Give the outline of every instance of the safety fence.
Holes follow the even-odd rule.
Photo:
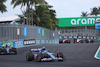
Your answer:
[[[41,42],[45,43],[49,43],[47,42],[51,43],[52,40],[53,42],[57,39],[57,40],[61,38],[89,38],[93,39],[100,40],[100,31],[99,30],[91,29],[70,29],[56,30],[51,30],[41,27],[37,26],[23,25],[16,25],[12,24],[14,25],[10,24],[0,24],[0,42],[13,41],[20,40],[24,40],[25,41],[26,39],[26,42],[29,40],[35,39],[35,42],[39,44],[41,43],[42,44]],[[30,43],[32,44],[31,41]]]
[[[37,26],[23,25],[16,25],[12,24],[14,25],[10,24],[0,24],[0,42],[11,41],[20,40],[24,40],[37,39],[51,40],[58,39],[59,38],[58,31],[56,30],[51,30],[41,27]]]
[[[100,30],[90,29],[62,29],[64,30],[59,30],[60,34],[60,35],[65,36],[100,36]]]
[[[100,38],[100,30],[92,29],[62,29],[64,30],[59,30],[59,39],[66,39],[64,38],[70,39],[79,38],[84,39],[84,40],[89,38],[90,39],[98,40],[99,42]]]

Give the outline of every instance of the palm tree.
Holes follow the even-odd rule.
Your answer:
[[[26,24],[26,18],[25,17],[26,13],[25,15],[26,12],[21,10],[22,12],[22,14],[21,15],[17,14],[16,15],[20,18],[19,23],[22,24]]]
[[[98,16],[96,15],[100,14],[99,8],[94,7],[91,12],[91,16],[92,15]]]
[[[53,7],[49,5],[48,5],[40,5],[35,7],[36,9],[35,13],[36,11],[36,19],[38,19],[34,22],[37,22],[37,25],[50,29],[53,29],[51,30],[55,29],[55,28],[58,23],[58,22],[55,16],[56,16],[55,13],[56,13],[55,10],[49,9]]]
[[[19,5],[21,5],[21,8],[26,5],[27,5],[26,10],[27,23],[27,25],[30,24],[30,4],[31,6],[36,4],[45,3],[45,0],[12,0],[11,3],[12,4],[14,4],[13,8],[14,8]]]
[[[46,4],[42,5],[44,4],[40,5],[36,5],[35,8],[35,9],[30,8],[29,10],[30,12],[31,18],[29,19],[34,19],[30,21],[33,22],[30,24],[34,25],[32,23],[36,24],[35,25],[43,27],[54,30],[54,29],[58,27],[57,24],[58,26],[58,20],[56,18],[56,14],[55,10],[52,10],[52,6],[48,5],[44,5]],[[18,15],[23,22],[22,18],[23,20],[23,16],[26,16],[26,10],[23,14],[25,15]],[[31,16],[31,11],[33,13]],[[33,15],[33,16],[32,17],[32,15]]]
[[[2,13],[7,11],[6,6],[5,7],[4,2],[8,1],[6,0],[0,0],[0,12]]]
[[[81,16],[83,17],[87,17],[89,14],[88,13],[83,11]]]

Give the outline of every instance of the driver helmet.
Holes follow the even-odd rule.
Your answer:
[[[45,47],[42,47],[42,50],[45,50]]]
[[[6,47],[8,46],[7,44]]]
[[[6,49],[8,47],[7,43],[6,45]]]

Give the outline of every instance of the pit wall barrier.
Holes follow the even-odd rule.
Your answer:
[[[13,47],[23,47],[24,45],[24,40],[17,40],[15,41],[11,41],[3,42],[2,41],[1,46],[10,45],[11,49]]]
[[[36,39],[35,42],[35,44],[59,44],[59,39],[50,40],[48,39]]]
[[[13,47],[19,48],[17,47],[23,47],[27,45],[35,45],[39,44],[37,45],[44,44],[59,44],[59,39],[50,40],[48,39],[29,39],[25,40],[22,40],[10,41],[0,43],[0,49],[1,47],[1,46],[10,45],[11,49]]]

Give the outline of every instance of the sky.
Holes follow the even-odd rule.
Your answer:
[[[86,10],[89,14],[90,13],[92,8],[95,7],[100,7],[100,0],[44,0],[48,2],[48,4],[53,6],[53,8],[52,9],[56,11],[56,16],[57,18],[61,18],[76,17],[80,17],[81,16],[81,12],[84,12],[82,11],[86,12]],[[13,4],[12,6],[10,2],[12,1],[10,0],[6,0],[8,1],[4,4],[7,6],[7,12],[3,13],[3,15],[0,11],[0,17],[3,17],[1,18],[6,17],[13,17],[13,18],[17,16],[16,14],[22,14],[21,10],[20,9],[21,6],[17,6],[17,7],[13,9]],[[25,9],[25,8],[26,7],[22,8]]]

